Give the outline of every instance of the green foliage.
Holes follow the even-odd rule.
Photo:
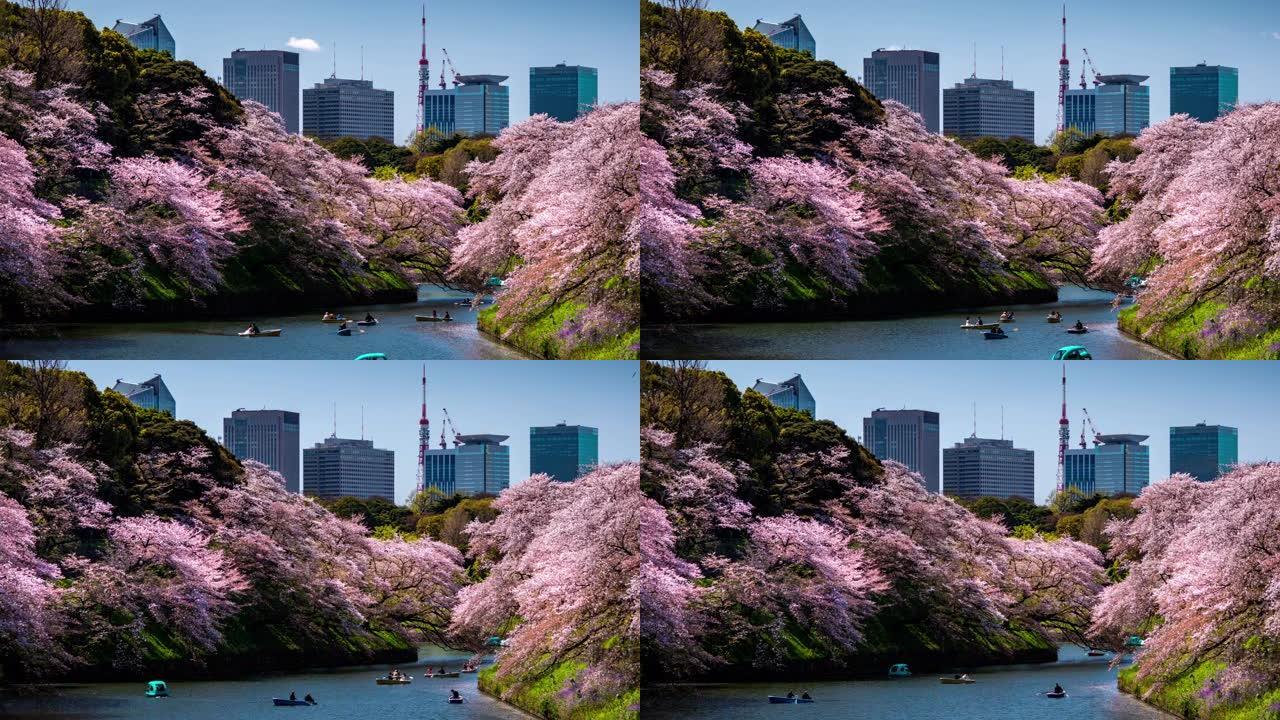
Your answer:
[[[358,158],[369,171],[376,171],[386,166],[396,172],[412,172],[414,168],[412,161],[413,152],[408,148],[398,146],[381,137],[374,137],[364,140],[348,136],[329,140],[316,140],[324,147],[338,157],[346,159]]]
[[[487,137],[465,138],[456,135],[447,142],[442,142],[437,146],[441,148],[437,153],[421,156],[414,166],[418,173],[453,186],[463,193],[467,193],[469,181],[465,171],[467,164],[474,160],[489,162],[496,158],[497,152],[492,143],[492,139]]]
[[[1030,166],[1039,172],[1052,172],[1054,168],[1053,161],[1054,151],[1047,147],[1040,146],[1029,140],[1018,137],[1006,139],[991,137],[980,137],[971,139],[957,139],[958,143],[965,147],[978,157],[999,160],[1011,171],[1015,171],[1024,166]]]
[[[1047,507],[1038,505],[1030,500],[1019,497],[1004,498],[988,497],[982,497],[973,499],[957,499],[958,502],[979,517],[989,519],[999,516],[1006,528],[1013,530],[1021,526],[1031,527],[1037,532],[1050,532],[1054,530],[1053,511]]]
[[[495,303],[479,313],[477,323],[479,329],[529,354],[546,359],[634,359],[638,357],[639,339],[639,328],[634,329],[621,336],[597,341],[582,341],[567,351],[559,333],[572,324],[576,317],[586,309],[586,305],[572,301],[566,301],[555,304],[538,320],[512,331],[514,322],[498,322],[497,315],[501,301],[500,297]]]
[[[550,667],[546,673],[536,677],[520,676],[513,678],[501,672],[497,664],[480,670],[477,680],[480,691],[500,698],[544,720],[637,720],[639,716],[640,690],[636,687],[614,697],[596,698],[577,697],[564,689],[588,667],[579,661],[566,660]]]
[[[1134,498],[1130,496],[1119,496],[1107,498],[1097,498],[1097,503],[1078,514],[1066,515],[1058,520],[1057,529],[1059,533],[1070,536],[1077,540],[1093,545],[1105,553],[1109,549],[1110,544],[1104,532],[1107,523],[1114,519],[1130,519],[1138,515],[1132,506]]]
[[[412,532],[416,530],[411,510],[380,497],[364,499],[353,497],[343,497],[334,499],[317,499],[319,503],[335,515],[346,518],[360,518],[362,524],[372,532],[383,526],[390,527],[397,531]]]
[[[418,533],[451,545],[457,548],[465,554],[468,550],[469,544],[465,529],[474,520],[485,522],[490,521],[497,517],[497,511],[493,509],[493,497],[464,498],[456,495],[451,498],[448,507],[434,514],[423,515],[417,519],[415,527]]]

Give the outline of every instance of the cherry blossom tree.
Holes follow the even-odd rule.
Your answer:
[[[53,660],[59,656],[52,641],[57,625],[57,618],[54,607],[58,592],[52,582],[61,576],[57,567],[41,559],[35,552],[36,535],[26,509],[0,491],[0,576],[0,654],[30,663]]]
[[[751,159],[752,147],[738,138],[738,118],[746,112],[738,103],[727,103],[715,97],[713,86],[700,84],[676,90],[674,75],[661,70],[645,69],[641,75],[644,99],[641,124],[649,135],[666,149],[678,180],[682,196],[697,194],[705,187],[713,183],[723,171],[745,171]]]
[[[714,662],[714,655],[702,648],[698,641],[704,631],[704,621],[695,604],[700,592],[694,583],[702,576],[698,566],[680,558],[675,553],[676,536],[665,509],[651,498],[644,498],[639,523],[639,531],[642,565],[631,585],[631,593],[637,601],[640,620],[641,651],[647,662],[663,666],[667,671],[679,674],[703,668]],[[644,473],[648,475],[651,466],[646,458]]]
[[[1092,259],[1091,250],[1102,227],[1102,196],[1094,187],[1068,178],[1059,178],[1052,181],[1037,177],[1029,180],[1006,179],[1004,193],[998,197],[1005,203],[1004,220],[1000,226],[999,248],[1006,259],[1015,260],[1028,267],[1040,267],[1057,273],[1059,277],[1081,284],[1088,283],[1087,275]]]
[[[640,439],[644,448],[644,482],[647,490],[667,511],[679,537],[679,545],[688,550],[704,550],[715,541],[718,530],[744,530],[749,520],[750,506],[736,495],[738,485],[736,475],[744,470],[724,463],[714,456],[711,446],[703,444],[681,449],[674,448],[674,434],[655,428],[644,428]]]
[[[367,597],[365,614],[370,619],[389,627],[402,627],[412,631],[416,638],[442,642],[450,620],[449,610],[453,606],[461,579],[462,557],[452,546],[428,539],[410,541],[394,538],[388,541],[368,540],[367,545],[367,563],[362,590]]]
[[[1093,269],[1094,278],[1117,286],[1132,274],[1150,269],[1139,305],[1139,317],[1150,320],[1152,331],[1180,318],[1201,302],[1214,301],[1227,307],[1217,321],[1232,324],[1258,313],[1265,328],[1280,318],[1280,308],[1274,301],[1274,287],[1280,272],[1280,209],[1275,200],[1280,191],[1280,102],[1244,106],[1206,125],[1181,115],[1144,131],[1134,143],[1141,152],[1132,162],[1113,161],[1108,167],[1113,192],[1126,219],[1102,231]]]
[[[51,222],[61,216],[58,209],[34,196],[35,175],[24,148],[0,132],[0,299],[9,298],[29,305],[38,302],[59,302],[61,294],[53,290],[59,262],[53,245],[58,234]]]
[[[98,105],[85,103],[75,98],[70,87],[63,85],[53,85],[41,90],[35,89],[33,75],[12,67],[0,68],[0,124],[29,151],[36,173],[39,192],[57,194],[82,171],[104,171],[110,158],[111,148],[97,137],[98,117],[106,111]]]

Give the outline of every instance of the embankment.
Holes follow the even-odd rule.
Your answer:
[[[1138,680],[1138,666],[1134,665],[1119,671],[1118,688],[1155,707],[1187,720],[1270,720],[1280,717],[1280,688],[1274,688],[1258,697],[1242,699],[1204,697],[1202,691],[1208,681],[1222,669],[1221,663],[1203,662],[1193,666],[1179,678],[1158,688],[1150,681]]]
[[[478,675],[478,688],[485,693],[545,720],[637,720],[639,716],[640,692],[638,688],[612,698],[598,699],[581,698],[564,689],[567,682],[585,668],[585,664],[566,660],[532,682],[499,678],[499,666],[495,665],[482,669]]]

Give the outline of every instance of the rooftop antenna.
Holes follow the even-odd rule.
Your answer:
[[[333,424],[332,437],[336,437],[336,402],[334,402],[332,412],[332,420]]]
[[[976,401],[972,404],[973,420],[973,427],[972,431],[971,436],[976,438]]]
[[[1004,425],[1004,407],[1002,403],[1001,408],[1001,440],[1005,440]]]
[[[363,403],[361,406],[361,440],[365,440],[365,419],[364,412],[365,408]]]
[[[1005,68],[1004,51],[1004,47],[1002,44],[1001,49],[1001,80],[1003,81],[1005,78]]]
[[[364,64],[364,47],[365,46],[361,45],[361,79],[363,82],[365,73]]]
[[[976,41],[972,45],[972,73],[971,77],[977,79],[976,68]]]

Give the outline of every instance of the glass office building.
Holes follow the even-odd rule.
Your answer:
[[[1136,495],[1149,484],[1150,464],[1149,447],[1141,444],[1149,436],[1132,434],[1097,435],[1098,444],[1091,448],[1067,449],[1064,459],[1064,485],[1077,489],[1087,496],[1098,494],[1106,496],[1123,494]]]
[[[488,135],[495,136],[509,125],[509,87],[500,84],[508,76],[494,75],[460,75],[456,77],[461,84],[454,89],[456,95],[454,117],[456,131],[465,135]]]
[[[303,130],[306,135],[325,140],[350,136],[364,141],[375,136],[394,143],[394,91],[374,88],[371,81],[344,79],[330,77],[312,87],[303,90]]]
[[[1097,132],[1107,135],[1137,135],[1149,125],[1150,111],[1149,87],[1141,84],[1149,76],[1137,75],[1105,75],[1098,77],[1103,83],[1093,90],[1096,96],[1095,105],[1095,120]]]
[[[1200,423],[1193,426],[1178,426],[1170,428],[1170,473],[1186,473],[1203,482],[1214,480],[1238,462],[1238,429],[1233,427]]]
[[[753,29],[769,38],[774,44],[790,49],[806,52],[816,58],[816,41],[799,14],[795,14],[791,19],[776,23],[757,20]]]
[[[941,480],[939,463],[940,437],[940,418],[937,412],[917,410],[894,410],[876,409],[870,417],[863,420],[863,445],[881,460],[893,460],[920,474],[925,487],[932,493],[941,492]]]
[[[1170,67],[1170,114],[1186,114],[1203,122],[1210,122],[1234,109],[1238,103],[1238,68],[1222,66],[1211,66],[1202,63],[1189,67]]]
[[[172,57],[176,58],[176,46],[174,38],[158,14],[150,19],[139,23],[132,23],[121,20],[117,20],[112,30],[124,36],[132,44],[140,49],[148,49],[166,52]]]
[[[303,451],[303,486],[305,495],[322,498],[353,497],[365,499],[382,498],[394,503],[394,451],[376,448],[370,440],[343,439],[332,436]]]
[[[287,133],[296,134],[300,131],[299,82],[299,53],[273,50],[248,51],[239,49],[223,60],[223,85],[239,99],[256,101],[281,116]]]
[[[455,120],[455,103],[456,99],[455,88],[447,89],[429,89],[424,98],[423,116],[424,120],[424,128],[435,128],[446,137],[452,136],[457,130]]]
[[[1018,137],[1034,142],[1034,91],[1014,88],[1012,81],[970,77],[952,87],[943,90],[943,121],[945,134],[961,138],[996,137],[1004,139]]]
[[[598,102],[598,72],[596,68],[581,66],[571,66],[561,63],[551,67],[531,67],[529,73],[530,115],[543,114],[564,122],[569,122],[589,112]]]
[[[1019,497],[1034,502],[1034,451],[1014,447],[1012,440],[970,437],[952,447],[943,449],[943,485],[946,495],[962,498],[993,497],[1006,498]]]
[[[1064,127],[1075,128],[1087,137],[1092,135],[1097,131],[1096,118],[1096,89],[1069,89],[1064,99]]]
[[[455,467],[455,492],[464,496],[495,495],[508,487],[510,482],[510,447],[500,444],[510,436],[489,434],[457,435],[459,444],[454,450],[456,454]]]
[[[238,409],[228,418],[224,418],[222,444],[236,457],[243,460],[257,460],[284,477],[289,492],[299,492],[301,487],[299,460],[299,413],[277,410],[250,410]]]
[[[877,49],[870,58],[864,58],[864,86],[880,100],[896,100],[921,116],[926,127],[932,133],[940,133],[940,58],[939,53],[919,50],[891,50]]]
[[[123,395],[131,402],[139,407],[163,411],[176,418],[176,401],[159,374],[141,383],[131,383],[118,379],[111,390]]]
[[[434,488],[447,497],[453,495],[457,492],[456,483],[456,468],[457,454],[454,448],[427,449],[423,459],[423,488]]]
[[[588,472],[598,464],[598,428],[560,423],[554,426],[530,428],[530,474],[544,473],[558,481],[569,482]]]
[[[752,389],[762,394],[774,404],[778,406],[802,411],[807,413],[812,417],[816,417],[816,401],[799,374],[789,379],[776,384],[757,379]]]

